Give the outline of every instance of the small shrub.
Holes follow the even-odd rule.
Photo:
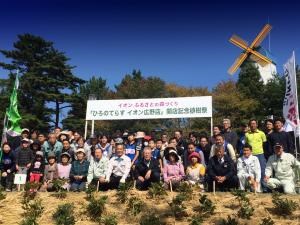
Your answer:
[[[37,220],[36,222],[36,218],[30,217],[27,217],[23,218],[23,220],[18,224],[21,225],[38,225]]]
[[[234,195],[241,205],[242,202],[246,202],[249,203],[250,201],[248,197],[247,196],[247,192],[246,192],[243,190],[236,189],[236,190],[231,191],[231,194]]]
[[[89,200],[93,198],[93,194],[96,190],[96,187],[95,186],[90,184],[86,189],[85,191],[86,195],[86,199]]]
[[[27,182],[24,186],[23,202],[32,200],[36,197],[37,193],[36,191],[33,191],[39,188],[40,184],[41,183],[35,183]]]
[[[88,216],[92,219],[90,220],[96,221],[100,221],[102,215],[104,211],[108,196],[102,196],[98,199],[96,199],[93,197],[91,198],[87,206],[87,209],[86,209]]]
[[[52,216],[55,221],[55,224],[58,225],[74,225],[75,223],[74,210],[74,206],[70,203],[65,203],[67,204],[59,205],[58,207]]]
[[[220,225],[238,225],[239,224],[237,220],[235,218],[231,218],[229,215],[227,218],[227,221],[226,219],[222,219]]]
[[[133,197],[128,199],[128,207],[130,212],[135,216],[139,214],[141,212],[144,205],[144,202],[137,197]]]
[[[141,217],[140,222],[139,224],[142,225],[164,225],[164,224],[161,220],[159,216],[152,212],[152,213],[145,215]]]
[[[121,183],[117,191],[117,200],[121,203],[125,203],[127,200],[128,192],[131,188],[132,187],[132,183],[130,182],[122,184]]]
[[[208,195],[201,195],[200,199],[199,200],[200,205],[199,210],[202,212],[200,213],[207,214],[213,214],[215,209],[216,209],[216,207],[212,201],[206,196]]]
[[[201,217],[197,215],[198,216],[194,216],[190,219],[188,220],[190,221],[189,225],[202,225],[203,220],[202,217]]]
[[[2,192],[4,191],[1,189],[0,190],[0,201],[5,199],[6,198],[6,194]]]
[[[262,223],[261,221],[260,225],[273,225],[276,223],[269,217],[265,218],[263,218]]]
[[[67,196],[67,192],[65,191],[57,191],[59,192],[55,192],[50,195],[53,197],[55,197],[59,199],[65,199]]]
[[[108,216],[103,216],[101,219],[101,224],[106,225],[116,225],[118,224],[116,215],[106,215]]]
[[[53,187],[55,191],[55,192],[50,195],[59,199],[63,199],[67,197],[67,190],[63,188],[64,183],[65,185],[66,180],[62,179],[56,179],[52,181]]]
[[[245,219],[248,219],[248,221],[253,214],[254,210],[254,209],[250,204],[246,202],[242,202],[241,205],[241,207],[238,212],[238,217]]]
[[[275,193],[272,194],[272,201],[274,205],[275,209],[275,212],[279,215],[288,216],[286,215],[291,215],[299,206],[296,202],[292,200],[288,200],[287,198],[283,199],[279,197],[281,197],[281,194],[275,192]]]
[[[187,216],[186,209],[186,208],[183,204],[183,202],[185,199],[183,195],[178,194],[175,198],[174,197],[170,203],[167,203],[170,205],[173,216],[174,214],[175,219],[179,219],[183,217]]]
[[[156,182],[158,183],[152,183],[150,188],[149,186],[148,194],[150,198],[161,198],[166,195],[167,195],[167,193],[161,182]]]
[[[23,220],[20,223],[20,225],[38,225],[37,221],[36,221],[38,217],[40,217],[44,210],[44,208],[41,203],[41,201],[40,199],[36,200],[28,200],[28,198],[24,198],[22,202],[22,207],[24,210],[23,216],[24,216]]]
[[[187,183],[185,182],[181,182],[177,190],[179,190],[177,191],[185,197],[185,200],[190,200],[192,199],[193,191],[192,187]]]
[[[36,218],[40,217],[44,210],[44,207],[43,207],[40,199],[35,200],[31,201],[30,201],[24,204],[23,204],[22,208],[26,211],[23,214],[23,216],[28,217],[32,217]]]

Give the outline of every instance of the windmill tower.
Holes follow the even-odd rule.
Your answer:
[[[264,84],[268,83],[268,80],[272,78],[275,73],[276,75],[276,63],[272,54],[268,51],[262,48],[260,45],[272,28],[270,24],[266,24],[250,45],[245,41],[241,38],[236,35],[232,36],[229,41],[233,44],[244,50],[229,69],[228,72],[229,74],[233,75],[247,58],[249,57],[257,66]]]

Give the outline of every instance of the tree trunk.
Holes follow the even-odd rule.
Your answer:
[[[60,107],[59,102],[57,98],[55,104],[56,104],[55,113],[56,118],[55,119],[55,126],[58,127],[59,121],[59,113],[60,109],[59,105]]]

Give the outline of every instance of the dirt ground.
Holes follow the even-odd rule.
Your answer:
[[[192,200],[185,202],[187,209],[188,217],[186,217],[176,221],[173,218],[165,215],[170,214],[170,208],[168,203],[176,193],[170,193],[163,199],[158,200],[148,199],[147,196],[147,192],[142,192],[131,190],[130,193],[131,196],[137,196],[145,202],[145,207],[142,212],[137,216],[130,215],[126,204],[122,204],[117,201],[115,191],[97,193],[96,196],[105,195],[109,196],[105,211],[106,214],[113,214],[117,215],[118,223],[124,225],[128,224],[133,225],[139,224],[140,217],[152,211],[159,212],[160,217],[168,224],[178,224],[187,225],[191,222],[187,220],[198,213],[194,209],[195,206],[199,205],[199,193],[194,193]],[[40,198],[44,207],[44,212],[38,221],[40,225],[48,225],[55,224],[51,216],[59,204],[66,203],[73,203],[75,207],[76,225],[91,225],[96,223],[91,221],[85,214],[85,208],[88,202],[85,198],[86,194],[84,193],[68,193],[66,199],[58,200],[57,198],[50,196],[50,193],[38,193],[37,198]],[[262,219],[269,216],[275,221],[275,224],[294,225],[300,225],[300,208],[291,216],[286,218],[275,215],[272,211],[273,206],[271,196],[270,194],[249,194],[252,206],[255,208],[254,214],[250,220],[239,220],[240,224],[255,225],[259,225]],[[225,218],[229,215],[235,217],[238,209],[238,203],[230,193],[217,193],[214,195],[211,193],[206,193],[211,200],[217,205],[215,213],[208,218],[206,218],[203,224],[219,224],[220,219]],[[0,224],[11,225],[15,225],[19,223],[22,218],[22,214],[23,210],[21,204],[22,194],[17,192],[10,193],[7,193],[6,199],[0,201]],[[295,200],[300,206],[300,195],[291,195],[285,197]]]

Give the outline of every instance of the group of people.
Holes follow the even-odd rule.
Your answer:
[[[100,190],[117,189],[120,185],[132,180],[138,190],[146,190],[155,182],[162,182],[165,188],[174,190],[183,182],[198,187],[200,191],[227,191],[236,188],[258,192],[269,192],[275,189],[288,193],[295,193],[295,171],[300,171],[300,164],[294,156],[295,144],[291,135],[283,130],[283,123],[282,119],[266,120],[264,131],[258,129],[258,122],[253,118],[247,123],[241,125],[239,134],[232,130],[230,120],[224,118],[222,126],[213,126],[213,136],[192,132],[185,138],[181,130],[176,130],[171,137],[166,133],[146,135],[143,131],[132,132],[126,131],[122,133],[119,131],[111,136],[107,134],[91,135],[86,141],[77,131],[62,131],[59,127],[47,135],[34,131],[30,132],[27,128],[22,130],[21,138],[13,143],[5,142],[1,147],[0,155],[1,185],[8,191],[13,191],[15,174],[26,174],[28,182],[41,184],[36,188],[40,191],[55,191],[54,181],[58,179],[63,181],[62,188],[72,191],[83,191],[90,185],[94,185]]]

